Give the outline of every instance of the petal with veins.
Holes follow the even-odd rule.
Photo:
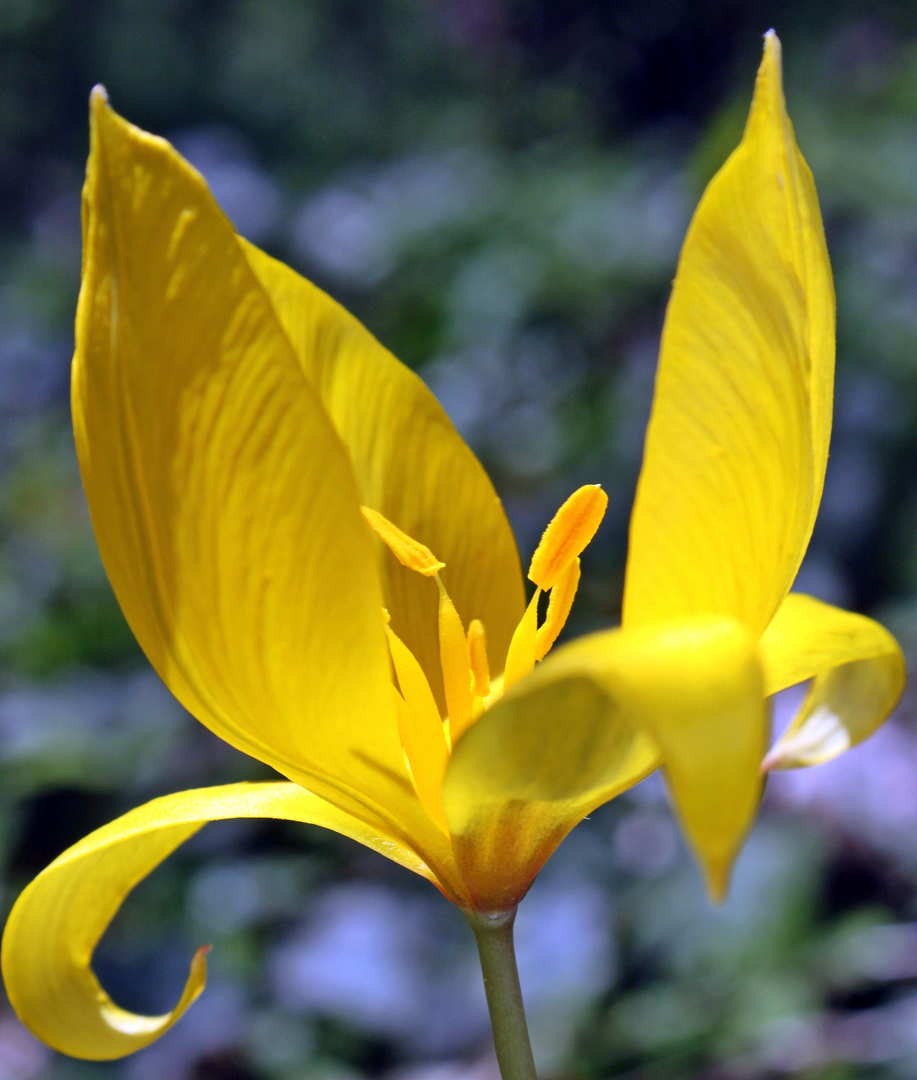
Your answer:
[[[834,293],[818,202],[811,174],[797,147],[783,101],[779,41],[769,33],[743,141],[706,189],[686,237],[666,317],[655,394],[638,489],[631,521],[623,620],[625,627],[713,613],[739,619],[756,635],[762,633],[792,584],[810,537],[822,491],[830,431],[834,360]]]
[[[84,195],[85,256],[78,312],[72,390],[74,426],[82,476],[103,561],[128,622],[157,671],[186,707],[220,737],[358,815],[373,814],[420,841],[428,832],[433,855],[449,856],[415,797],[398,736],[371,534],[363,519],[350,459],[302,369],[235,235],[200,176],[165,143],[118,118],[97,89],[92,98],[92,146]]]
[[[447,565],[442,577],[464,625],[479,617],[488,629],[491,664],[496,674],[502,671],[513,630],[524,609],[524,589],[516,544],[498,496],[484,470],[426,386],[335,301],[291,269],[242,240],[250,264],[269,295],[306,375],[315,387],[352,460],[363,504],[377,511],[428,548]],[[422,665],[443,713],[446,709],[436,639],[428,633],[437,616],[437,594],[379,544],[385,606],[391,611],[393,628]]]

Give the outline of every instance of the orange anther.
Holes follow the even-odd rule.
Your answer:
[[[563,503],[546,529],[531,561],[528,576],[530,580],[543,590],[551,589],[574,559],[578,557],[594,536],[604,516],[608,501],[607,496],[599,485],[585,485],[577,490]]]

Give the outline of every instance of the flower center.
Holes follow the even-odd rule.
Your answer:
[[[607,508],[607,496],[598,484],[582,486],[565,501],[547,527],[532,558],[527,576],[536,589],[511,639],[503,675],[490,679],[485,628],[480,619],[471,619],[467,632],[439,574],[445,566],[425,545],[409,536],[376,510],[361,508],[369,525],[404,566],[435,581],[439,591],[438,634],[447,716],[441,717],[426,675],[411,651],[390,628],[388,612],[383,613],[397,687],[392,685],[400,735],[417,794],[429,813],[448,832],[441,804],[441,785],[452,744],[489,707],[545,657],[554,644],[569,615],[580,578],[580,555],[595,534]],[[538,625],[538,606],[542,592],[550,592],[544,621]]]

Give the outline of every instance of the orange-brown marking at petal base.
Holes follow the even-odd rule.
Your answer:
[[[608,501],[607,495],[599,485],[584,485],[578,489],[563,503],[546,529],[532,558],[528,574],[529,579],[543,590],[551,589],[571,562],[578,557],[593,538],[604,516]]]

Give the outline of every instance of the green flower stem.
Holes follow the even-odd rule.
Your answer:
[[[503,1080],[537,1080],[520,987],[513,940],[513,926],[516,913],[516,908],[488,915],[470,911],[464,912],[476,937],[492,1027],[497,1059]]]

